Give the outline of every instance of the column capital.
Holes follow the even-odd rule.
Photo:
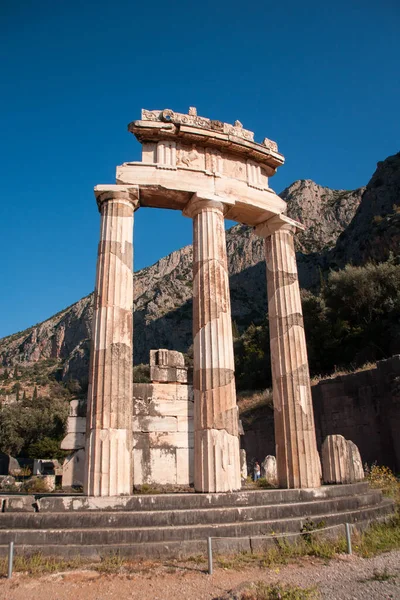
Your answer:
[[[135,185],[109,185],[98,185],[94,187],[94,192],[99,210],[101,213],[101,207],[104,202],[114,201],[119,202],[122,204],[128,204],[132,206],[135,211],[139,206],[139,186]]]
[[[280,230],[286,231],[293,234],[306,229],[304,225],[290,218],[283,214],[279,214],[272,217],[266,221],[261,223],[254,228],[254,232],[261,237],[266,238],[270,237],[273,234]]]
[[[182,212],[184,216],[191,218],[195,217],[199,213],[204,210],[209,210],[213,209],[221,211],[225,215],[229,208],[234,202],[225,198],[222,198],[216,195],[210,194],[204,194],[194,193]]]

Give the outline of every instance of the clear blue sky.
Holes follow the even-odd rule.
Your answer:
[[[115,0],[80,1],[74,0],[2,0],[0,4],[1,92],[0,96],[1,152],[0,251],[0,338],[47,318],[93,290],[99,220],[92,190],[95,184],[114,182],[116,164],[139,158],[139,145],[126,129],[127,123],[139,117],[141,108],[167,108],[185,113],[190,105],[197,106],[199,114],[232,123],[237,118],[261,140],[266,136],[277,141],[288,162],[270,183],[278,192],[295,180],[309,178],[329,187],[351,189],[367,183],[378,161],[399,150],[400,119],[399,46],[400,5],[398,0],[365,0],[254,2],[216,0],[204,2]],[[191,222],[175,212],[143,209],[136,212],[135,269],[154,263],[158,258],[192,241]]]

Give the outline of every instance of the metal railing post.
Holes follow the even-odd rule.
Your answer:
[[[352,553],[351,531],[351,526],[349,523],[345,523],[346,538],[347,546],[347,553],[351,555]]]
[[[8,563],[8,571],[7,578],[11,580],[13,568],[14,548],[14,543],[12,540],[9,544]]]
[[[212,547],[212,539],[213,538],[209,537],[207,539],[207,545],[208,565],[208,574],[211,575],[213,574],[213,566]]]

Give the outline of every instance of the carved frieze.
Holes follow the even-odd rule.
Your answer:
[[[195,144],[192,144],[192,146],[186,145],[187,146],[182,146],[177,149],[177,165],[182,167],[186,167],[196,169],[204,169],[204,150],[201,148],[197,149]]]
[[[228,124],[223,122],[202,117],[197,115],[197,110],[192,106],[188,114],[177,113],[169,109],[150,111],[142,108],[142,121],[161,121],[169,123],[187,125],[210,130],[217,131],[245,139],[249,141],[254,141],[254,133],[248,130],[244,129],[240,121],[235,121],[234,125]]]
[[[246,161],[238,157],[232,157],[224,156],[223,163],[223,175],[227,177],[237,179],[243,181],[247,181],[247,168]]]

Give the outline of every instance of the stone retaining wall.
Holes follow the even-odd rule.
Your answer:
[[[377,367],[352,374],[322,380],[312,388],[313,403],[318,446],[319,450],[327,435],[339,434],[352,441],[358,446],[363,463],[372,463],[376,461],[380,464],[388,466],[398,473],[400,469],[400,354],[386,360],[378,361]],[[273,411],[269,406],[255,412],[250,424],[243,420],[245,435],[242,444],[246,450],[248,460],[263,460],[266,455],[275,453],[275,445],[273,425]]]

